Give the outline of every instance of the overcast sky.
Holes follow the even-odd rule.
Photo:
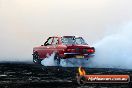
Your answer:
[[[0,57],[3,58],[15,58],[27,58],[31,59],[32,49],[33,46],[40,45],[45,41],[47,37],[54,35],[73,35],[82,36],[89,41],[90,44],[92,44],[106,36],[117,31],[116,28],[117,27],[132,20],[132,0],[0,0],[0,53]]]

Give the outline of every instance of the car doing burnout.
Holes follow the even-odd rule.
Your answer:
[[[55,55],[54,54],[54,59],[58,65],[59,63],[60,65],[60,59],[68,59],[72,58],[81,59],[90,59],[88,58],[94,56],[95,49],[94,47],[90,47],[84,40],[82,37],[68,36],[58,37],[60,36],[52,36],[54,37],[49,37],[45,43],[43,45],[36,47],[33,48],[33,61],[34,63],[38,63],[40,64],[43,59],[49,59],[45,57],[47,57],[54,53]]]

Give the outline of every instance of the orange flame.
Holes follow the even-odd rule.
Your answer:
[[[81,67],[78,68],[79,74],[81,76],[86,75],[86,74],[85,70]]]

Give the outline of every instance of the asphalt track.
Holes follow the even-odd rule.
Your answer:
[[[77,84],[76,79],[76,73],[78,72],[78,68],[76,67],[46,67],[41,65],[37,65],[32,63],[18,62],[1,62],[0,65],[0,88],[132,88],[132,84],[131,82],[128,84],[88,84],[81,86]],[[128,74],[132,79],[132,70],[126,69],[121,69],[103,68],[85,68],[87,74]]]

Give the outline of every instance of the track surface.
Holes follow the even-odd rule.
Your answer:
[[[12,63],[6,62],[7,63],[3,62],[5,63],[0,63],[0,88],[47,88],[45,87],[52,88],[72,88],[70,87],[75,88],[132,88],[132,86],[131,82],[128,84],[87,84],[83,86],[80,86],[76,83],[75,78],[77,72],[78,72],[77,68],[63,67],[46,67],[39,65],[38,65],[31,63],[20,63],[16,62]],[[85,68],[86,72],[89,74],[129,74],[131,77],[132,79],[132,70],[119,69],[101,68]]]

